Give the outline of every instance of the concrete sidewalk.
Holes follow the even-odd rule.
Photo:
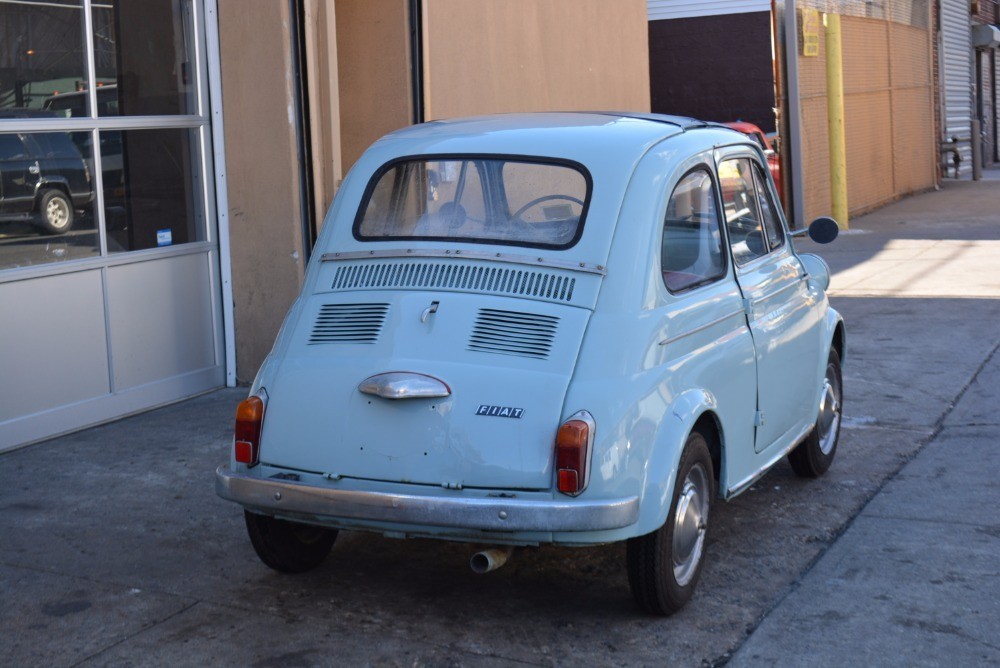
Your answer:
[[[829,665],[1000,664],[995,629],[1000,628],[1000,486],[1000,428],[994,409],[1000,367],[1000,186],[965,182],[899,202],[854,222],[852,232],[827,247],[801,246],[825,256],[834,271],[832,302],[846,317],[848,329],[845,418],[837,460],[819,480],[796,479],[787,463],[780,463],[746,493],[713,509],[706,564],[695,599],[674,618],[651,618],[638,613],[628,592],[621,544],[585,549],[546,547],[519,551],[505,568],[480,578],[467,570],[470,547],[342,531],[329,560],[313,572],[289,578],[262,566],[249,545],[239,508],[214,496],[213,469],[229,456],[234,408],[246,389],[226,389],[0,456],[0,666],[218,665],[295,666],[717,665],[732,660],[738,664]]]
[[[920,415],[913,388],[885,383],[882,392],[892,406],[873,400],[866,418],[853,413],[854,427],[891,423],[905,429],[920,426],[922,417],[934,419],[924,447],[876,494],[822,558],[792,586],[733,657],[732,666],[831,666],[848,664],[890,666],[1000,666],[1000,411],[997,402],[1000,379],[1000,318],[970,323],[977,313],[993,314],[1000,291],[1000,170],[988,170],[983,183],[947,183],[943,192],[915,197],[861,219],[857,226],[868,239],[856,240],[851,234],[829,260],[837,267],[832,300],[888,296],[904,306],[923,300],[947,300],[965,308],[953,312],[943,301],[934,342],[952,349],[975,345],[984,359],[955,397]],[[939,358],[922,328],[930,327],[921,308],[910,311],[909,336],[879,336],[885,347],[905,346],[927,374],[936,375]],[[854,383],[893,376],[882,368],[885,359],[871,360],[868,370],[858,368],[857,356],[848,363]],[[875,237],[903,232],[885,244],[876,255],[849,262],[840,254],[869,253]],[[856,340],[859,322],[852,327]]]
[[[1000,666],[1000,418],[996,406],[1000,375],[1000,355],[994,351],[946,418],[933,439],[869,503],[841,537],[768,616],[734,656],[731,666],[831,666],[848,664],[870,666]]]

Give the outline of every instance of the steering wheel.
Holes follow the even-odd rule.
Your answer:
[[[511,215],[511,219],[523,223],[527,222],[520,218],[524,213],[533,207],[544,202],[554,200],[568,200],[581,206],[585,205],[583,201],[575,197],[561,194],[549,194],[533,199],[522,206],[515,212]]]

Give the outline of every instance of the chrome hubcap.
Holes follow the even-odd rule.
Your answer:
[[[828,367],[823,389],[817,422],[817,428],[819,432],[819,443],[821,452],[826,456],[831,452],[835,443],[841,417],[840,392],[835,373],[832,367]]]
[[[69,215],[68,208],[64,200],[56,198],[48,202],[46,209],[46,216],[49,223],[56,228],[62,228],[68,223]]]
[[[674,520],[672,548],[674,577],[678,585],[685,586],[692,580],[702,556],[709,512],[709,494],[710,488],[707,471],[701,464],[695,464],[690,470],[685,478],[677,503]]]

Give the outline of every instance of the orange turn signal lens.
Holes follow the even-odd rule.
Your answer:
[[[258,463],[259,457],[260,436],[264,411],[264,403],[261,397],[255,395],[244,400],[238,405],[236,416],[234,447],[234,452],[236,461],[252,467]]]
[[[557,434],[556,449],[557,489],[562,493],[573,495],[579,494],[586,487],[588,462],[590,457],[590,445],[592,436],[588,422],[581,419],[570,419],[561,425]]]

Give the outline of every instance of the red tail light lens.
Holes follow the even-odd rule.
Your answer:
[[[264,402],[260,396],[251,396],[241,402],[237,408],[236,417],[234,447],[236,461],[252,467],[258,463],[259,457],[260,436],[264,411]]]
[[[562,424],[557,434],[556,443],[557,488],[559,492],[574,496],[584,491],[588,482],[588,468],[594,432],[594,422],[589,413],[581,411]]]

